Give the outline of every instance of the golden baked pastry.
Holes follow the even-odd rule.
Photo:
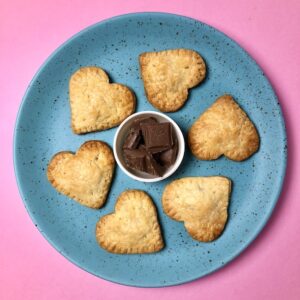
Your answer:
[[[115,212],[100,218],[96,226],[96,238],[100,246],[106,250],[113,253],[147,253],[156,252],[160,250],[164,247],[164,243],[162,237],[160,228],[157,217],[156,209],[152,200],[145,192],[138,190],[126,190],[118,198],[115,207]]]
[[[161,111],[166,112],[171,112],[179,110],[185,103],[188,97],[188,89],[196,86],[205,78],[206,68],[204,61],[200,55],[195,51],[187,49],[175,49],[171,50],[168,50],[156,52],[148,52],[141,54],[139,58],[142,77],[144,84],[146,95],[151,104]]]
[[[227,211],[231,189],[231,182],[229,178],[216,176],[214,177],[188,177],[175,180],[166,186],[163,193],[162,200],[163,209],[166,214],[173,219],[179,221],[183,221],[186,229],[191,236],[198,241],[207,242],[211,241],[219,237],[223,230],[227,220],[228,215]]]
[[[75,200],[81,204],[91,208],[100,208],[105,202],[112,180],[115,164],[114,156],[110,148],[106,143],[99,141],[88,141],[81,146],[75,154],[67,151],[60,152],[53,156],[48,166],[47,175],[50,182],[59,192]]]
[[[135,95],[129,88],[121,84],[113,83],[109,83],[109,79],[105,71],[98,67],[82,67],[74,73],[71,77],[69,85],[71,113],[71,125],[74,133],[79,134],[95,131],[103,130],[117,126],[135,110]]]
[[[257,151],[259,147],[259,135],[254,125],[243,110],[239,106],[230,95],[223,95],[216,100],[195,122],[189,130],[188,135],[188,143],[192,152],[198,159],[205,160],[214,160],[224,154],[228,158],[232,160],[239,161],[245,160]]]

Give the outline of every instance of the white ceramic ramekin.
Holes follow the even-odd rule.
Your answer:
[[[185,150],[185,143],[183,135],[179,127],[171,118],[164,114],[159,112],[149,111],[144,111],[133,114],[123,121],[119,126],[117,130],[114,138],[113,149],[115,158],[119,166],[125,174],[134,179],[139,181],[146,182],[155,182],[160,181],[165,179],[171,175],[177,170],[181,163],[183,159]],[[152,175],[136,170],[131,169],[126,166],[122,153],[122,146],[131,126],[132,122],[136,119],[142,117],[152,117],[156,118],[160,122],[170,122],[174,129],[177,137],[178,143],[178,151],[176,160],[174,164],[167,169],[164,175],[160,177],[155,177]]]

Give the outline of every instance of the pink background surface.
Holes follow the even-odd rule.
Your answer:
[[[299,227],[300,209],[299,159],[300,103],[300,0],[204,0],[166,1],[158,0],[96,1],[68,0],[63,1],[51,0],[6,1],[0,0],[0,86],[1,90],[0,129],[0,214],[0,299],[156,299],[229,299],[300,299],[300,231]],[[81,270],[69,262],[53,249],[37,230],[27,214],[19,195],[14,176],[12,156],[13,132],[17,111],[24,93],[31,79],[42,63],[61,43],[80,30],[98,21],[117,15],[137,11],[162,11],[186,15],[203,21],[221,30],[237,41],[256,59],[271,81],[278,95],[285,115],[289,145],[289,160],[286,178],[282,194],[271,220],[255,242],[239,257],[220,271],[197,281],[179,286],[159,289],[146,289],[127,287],[104,281]]]

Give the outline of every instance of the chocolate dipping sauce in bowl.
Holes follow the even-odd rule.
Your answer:
[[[143,111],[131,115],[121,123],[117,130],[114,138],[113,149],[115,158],[122,171],[135,180],[146,182],[157,182],[165,179],[174,173],[180,165],[183,159],[185,148],[185,143],[183,135],[178,125],[169,117],[162,113],[151,111]]]

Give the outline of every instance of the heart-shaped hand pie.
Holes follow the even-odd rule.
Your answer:
[[[239,161],[245,160],[258,150],[259,146],[259,137],[255,127],[246,114],[233,99],[231,95],[223,95],[214,102],[196,121],[189,130],[188,137],[189,146],[192,152],[198,159],[207,160],[213,160],[224,154],[228,158],[232,160]]]
[[[77,201],[81,204],[93,208],[99,208],[104,204],[109,190],[113,175],[115,164],[114,156],[110,148],[106,143],[99,141],[88,141],[81,146],[75,154],[71,152],[60,152],[53,156],[48,166],[47,175],[50,182],[59,192]]]
[[[182,107],[188,98],[188,89],[189,89],[197,85],[205,78],[206,70],[205,64],[201,56],[196,51],[185,49],[175,49],[156,52],[147,52],[140,55],[139,59],[144,86],[147,98],[152,104],[154,106],[161,111],[166,112],[176,111]]]
[[[95,67],[82,67],[71,76],[69,85],[71,113],[72,117],[72,128],[75,133],[80,134],[95,131],[108,129],[120,124],[124,119],[134,112],[135,108],[135,97],[133,92],[127,87],[123,85],[115,83],[110,84],[108,76],[101,68]]]
[[[231,182],[228,178],[222,177],[189,177],[176,180],[167,185],[163,193],[162,200],[163,209],[166,214],[173,219],[179,221],[183,221],[186,229],[193,238],[199,241],[208,242],[217,238],[222,232],[226,223],[228,214],[227,211],[231,189]]]
[[[119,196],[115,206],[115,212],[101,218],[98,222],[96,228],[96,238],[101,247],[110,252],[115,253],[125,253],[129,254],[138,253],[147,253],[156,252],[162,249],[164,246],[160,228],[157,217],[156,209],[151,198],[145,192],[138,190],[126,190]]]

